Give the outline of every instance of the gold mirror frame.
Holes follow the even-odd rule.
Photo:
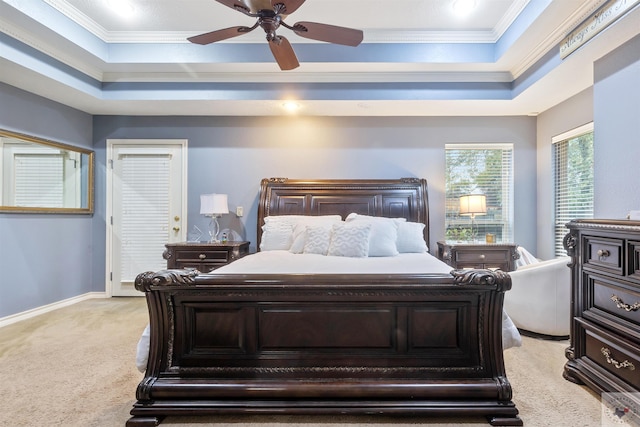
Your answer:
[[[0,213],[39,213],[62,214],[94,214],[94,166],[95,158],[94,151],[28,135],[0,129]],[[51,149],[58,150],[58,157],[63,158],[75,166],[71,167],[61,166],[63,176],[58,185],[63,187],[57,190],[62,193],[63,204],[69,204],[73,206],[52,206],[44,202],[31,202],[27,205],[19,205],[15,200],[16,185],[15,180],[18,166],[14,166],[16,147],[19,152],[21,144],[24,144],[23,155],[28,156],[29,152],[44,153]],[[70,198],[66,194],[69,181],[73,182],[73,194]],[[29,171],[26,166],[31,166],[30,162],[25,162],[22,171]],[[68,199],[72,199],[72,203],[68,203]]]

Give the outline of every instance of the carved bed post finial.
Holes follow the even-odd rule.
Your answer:
[[[496,286],[499,292],[504,292],[511,289],[511,277],[506,273],[500,270],[476,269],[471,269],[467,270],[455,270],[451,271],[451,274],[454,278],[454,282],[461,285],[486,286]]]
[[[150,291],[151,286],[163,286],[190,285],[195,283],[195,277],[201,273],[197,270],[183,270],[171,269],[169,270],[161,270],[157,272],[150,271],[139,274],[136,278],[134,284],[136,289],[142,292],[146,292]]]

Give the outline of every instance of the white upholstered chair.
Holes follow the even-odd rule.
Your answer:
[[[564,257],[521,266],[514,271],[509,273],[512,280],[512,289],[506,292],[504,306],[506,312],[519,330],[550,338],[560,339],[568,337],[570,332],[570,319],[571,269],[567,266],[571,257]]]

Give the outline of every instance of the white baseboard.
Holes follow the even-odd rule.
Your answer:
[[[85,294],[77,296],[53,303],[32,309],[19,313],[1,318],[0,319],[0,328],[24,320],[55,310],[90,299],[99,298],[106,298],[108,297],[105,292],[90,292]]]

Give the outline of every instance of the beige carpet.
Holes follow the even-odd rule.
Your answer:
[[[144,298],[113,298],[89,300],[5,327],[0,329],[0,427],[30,426],[99,427],[124,426],[135,397],[135,389],[142,376],[134,366],[136,342],[148,321]],[[567,341],[545,341],[524,337],[523,347],[506,350],[505,355],[507,372],[514,390],[514,400],[526,426],[592,427],[602,426],[600,398],[585,388],[566,381],[561,377]],[[202,427],[206,426],[303,427],[413,426],[417,425],[446,426],[488,425],[483,418],[445,418],[354,416],[222,416],[202,418],[167,417],[161,426]]]

